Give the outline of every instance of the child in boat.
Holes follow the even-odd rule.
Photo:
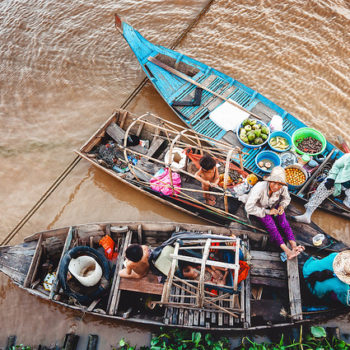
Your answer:
[[[219,285],[226,285],[226,278],[228,273],[228,269],[223,269],[223,272],[216,268],[212,267],[206,267],[205,269],[204,282],[208,282]],[[200,267],[195,267],[188,265],[183,268],[182,273],[185,278],[199,281],[200,277]]]
[[[195,178],[202,183],[202,187],[203,191],[209,191],[211,187],[217,187],[219,180],[219,175],[215,159],[208,155],[204,155],[200,160],[200,168],[195,174]],[[204,197],[207,204],[212,205],[216,205],[216,200],[215,196],[204,192]]]
[[[302,246],[297,246],[294,235],[285,214],[285,209],[289,204],[291,200],[287,186],[284,168],[277,166],[272,169],[270,176],[265,176],[264,180],[254,185],[248,195],[246,199],[245,209],[248,215],[254,215],[261,221],[270,235],[270,239],[279,246],[286,254],[288,259],[294,258],[302,252],[305,248]],[[286,245],[277,227],[276,223],[284,232],[286,237],[290,244],[291,249]]]
[[[145,276],[148,272],[150,267],[149,263],[149,259],[151,252],[150,248],[144,245],[134,244],[130,244],[126,250],[126,267],[119,272],[120,277],[131,278],[139,279]]]

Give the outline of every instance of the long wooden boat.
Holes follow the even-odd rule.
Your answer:
[[[98,168],[126,184],[163,203],[216,224],[234,228],[252,230],[259,233],[266,233],[260,222],[252,217],[248,219],[244,210],[244,205],[234,198],[231,191],[238,183],[244,181],[248,173],[236,165],[234,159],[238,162],[242,155],[240,148],[233,148],[230,144],[199,134],[194,131],[163,119],[149,113],[138,117],[124,110],[117,110],[77,152],[82,157]],[[199,165],[198,160],[204,152],[214,156],[219,166],[219,173],[224,177],[222,187],[214,188],[206,193],[216,196],[216,205],[210,205],[206,203],[200,182],[194,177]],[[289,221],[299,243],[308,246],[313,246],[312,240],[315,235],[320,233],[325,235],[324,246],[330,246],[335,250],[343,249],[344,244],[332,238],[314,223],[310,224]],[[128,146],[129,141],[135,139],[140,140],[150,145],[146,148],[140,145]],[[287,216],[298,215],[299,211],[292,204],[287,207]],[[237,183],[229,185],[229,178]],[[175,179],[181,181],[181,185],[175,184]],[[162,175],[156,176],[162,171]],[[164,174],[168,175],[163,179]]]
[[[344,308],[322,307],[309,303],[299,281],[298,258],[282,263],[278,253],[262,249],[260,237],[254,233],[213,226],[167,223],[140,222],[111,222],[79,225],[40,232],[28,237],[20,245],[0,247],[0,270],[9,276],[15,284],[32,294],[60,305],[111,320],[124,320],[157,326],[165,325],[186,328],[235,331],[263,329],[295,325],[344,312]],[[158,254],[151,253],[155,268],[141,279],[125,279],[119,275],[125,259],[125,251],[130,243],[145,244],[155,249],[165,242],[162,249],[158,247]],[[80,283],[70,268],[71,260],[83,256],[93,258],[101,267],[101,278],[92,285],[87,287]],[[204,274],[213,267],[228,268],[228,274],[224,283],[216,284],[214,280],[204,280]],[[201,271],[199,280],[186,279],[181,272],[189,264],[197,267]],[[110,261],[105,253],[99,242],[107,237],[114,243],[108,246],[114,251]],[[304,318],[311,306],[313,311]]]
[[[226,127],[230,123],[227,119],[243,114],[257,118],[269,124],[273,116],[277,115],[283,118],[283,131],[291,135],[296,130],[307,125],[256,91],[248,87],[231,77],[205,64],[183,54],[161,46],[152,44],[130,25],[116,15],[116,27],[130,46],[145,73],[159,93],[180,119],[190,128],[202,134],[218,140],[226,141],[233,145],[242,147],[235,134],[235,128]],[[329,168],[335,159],[339,158],[344,153],[327,141],[326,149],[323,153],[325,160],[317,169],[313,169],[309,179],[302,188],[290,190],[293,196],[303,202],[307,201],[322,177],[324,170]],[[254,149],[243,147],[243,159],[245,168],[261,177],[263,173],[255,163],[255,158],[258,152],[268,149],[268,144]],[[330,197],[319,207],[334,214],[350,218],[350,209],[337,200]],[[225,115],[225,120],[218,121],[218,115]]]

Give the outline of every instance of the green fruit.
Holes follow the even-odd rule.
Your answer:
[[[247,137],[249,141],[253,141],[254,140],[256,136],[254,131],[252,131],[248,133],[247,136]]]
[[[261,132],[267,135],[269,134],[269,129],[265,126],[264,125],[261,129]]]
[[[249,119],[249,124],[252,126],[256,124],[256,120],[254,119]]]
[[[255,124],[251,127],[255,130],[260,129],[261,128],[261,124]]]
[[[247,125],[249,125],[249,119],[247,119],[243,121],[242,124],[243,127]]]
[[[244,128],[240,128],[240,134],[246,135],[246,130]]]
[[[264,141],[267,140],[268,137],[269,136],[263,133],[262,132],[260,136]]]
[[[257,130],[254,130],[256,137],[260,137],[261,135],[261,130],[259,129],[255,129]]]
[[[259,144],[263,143],[263,139],[260,137],[259,137],[255,139],[254,142],[255,145],[259,145]]]
[[[240,137],[243,142],[245,143],[249,143],[249,141],[247,137],[248,136],[243,135],[245,136],[242,136]]]
[[[244,127],[246,131],[249,131],[253,128],[249,125],[247,125]]]

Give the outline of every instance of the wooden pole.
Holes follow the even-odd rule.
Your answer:
[[[151,56],[149,56],[148,59],[151,62],[162,68],[179,77],[204,90],[205,90],[214,95],[229,103],[251,115],[260,120],[261,120],[261,117],[250,111],[240,105],[232,100],[228,99],[203,85],[192,79],[188,76],[177,70],[167,65],[162,62]]]

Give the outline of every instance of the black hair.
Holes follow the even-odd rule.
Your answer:
[[[140,261],[143,255],[143,250],[141,245],[137,244],[130,244],[126,250],[126,255],[127,259],[132,260],[130,261],[136,262]]]
[[[314,286],[317,281],[321,282],[329,279],[334,277],[334,272],[330,270],[326,269],[326,270],[319,271],[315,271],[313,272],[306,278],[305,279],[310,285],[313,291],[314,287]]]
[[[216,166],[216,162],[215,159],[210,156],[211,155],[205,154],[200,160],[200,166],[205,170],[209,170],[215,167]]]

